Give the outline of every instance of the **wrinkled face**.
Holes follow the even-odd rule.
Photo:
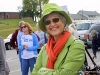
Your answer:
[[[44,24],[46,28],[47,32],[55,38],[59,37],[62,33],[64,30],[65,25],[64,24],[57,14],[53,13],[51,14],[49,14],[44,21]]]
[[[26,25],[22,24],[21,27],[22,32],[27,32],[28,31],[28,27]]]

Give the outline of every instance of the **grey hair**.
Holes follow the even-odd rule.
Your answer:
[[[18,23],[18,27],[19,26],[23,23],[25,22],[23,21],[21,21]]]
[[[66,23],[66,19],[62,14],[58,13],[54,13],[57,14],[64,24],[66,27],[67,21]]]

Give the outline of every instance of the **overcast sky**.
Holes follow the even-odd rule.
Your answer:
[[[84,9],[82,10],[94,11],[98,11],[96,12],[100,13],[100,4],[99,0],[51,0],[48,2],[52,3],[56,3],[60,6],[67,5],[68,9],[71,14],[76,14],[78,11]],[[14,12],[18,11],[18,6],[22,6],[22,0],[0,0],[0,12],[4,11],[5,13],[5,11],[8,12],[6,11],[10,12]]]

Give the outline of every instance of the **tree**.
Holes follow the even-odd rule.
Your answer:
[[[34,20],[32,21],[36,21],[36,17],[39,16],[37,17],[41,17],[41,8],[44,4],[48,3],[49,0],[23,0],[23,4],[22,11],[20,12],[23,17],[30,17]]]
[[[41,11],[42,13],[41,6],[49,2],[49,0],[39,0],[40,12],[40,18],[41,16]]]

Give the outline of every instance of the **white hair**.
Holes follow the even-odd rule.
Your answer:
[[[25,22],[23,21],[21,21],[18,23],[18,27],[19,26],[23,23]]]
[[[75,30],[77,30],[75,24],[73,23],[68,26],[71,27]]]

